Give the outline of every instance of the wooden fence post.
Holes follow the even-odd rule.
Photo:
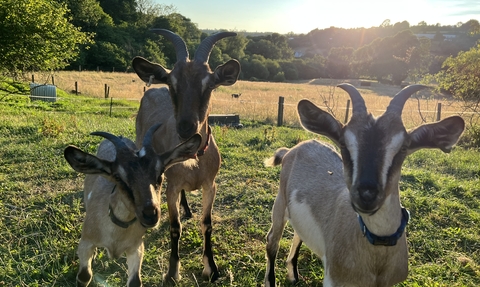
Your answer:
[[[111,98],[110,109],[110,114],[109,114],[111,118],[112,113],[113,99],[114,98]]]
[[[35,81],[35,78],[33,73],[32,75],[32,83],[36,82]]]
[[[52,85],[55,85],[55,79],[53,74],[52,77]]]
[[[108,97],[108,85],[106,84],[104,84],[104,96],[106,100]]]
[[[75,94],[78,95],[78,83],[79,82],[75,81]]]
[[[79,72],[81,72],[82,71],[81,66],[80,64],[79,66]]]
[[[284,97],[280,96],[279,98],[278,107],[278,113],[277,122],[277,126],[282,126],[283,124],[283,117],[284,101]]]
[[[351,100],[347,100],[346,112],[345,117],[344,123],[346,124],[348,120],[349,115],[350,101]]]
[[[440,121],[441,117],[441,111],[442,107],[441,103],[438,103],[437,108],[437,119],[435,120]]]

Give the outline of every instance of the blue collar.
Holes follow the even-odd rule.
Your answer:
[[[401,212],[402,210],[402,218],[400,226],[395,233],[389,236],[378,236],[370,232],[364,223],[361,216],[359,214],[358,216],[360,227],[363,234],[372,245],[389,246],[395,246],[398,240],[403,234],[405,230],[407,224],[410,218],[410,214],[409,211],[402,207]]]

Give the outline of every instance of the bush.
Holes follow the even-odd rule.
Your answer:
[[[474,125],[467,127],[464,133],[460,139],[459,144],[460,145],[466,148],[479,148],[480,146],[480,125]]]
[[[278,73],[271,79],[275,82],[284,82],[285,80],[285,76],[283,72],[280,72]]]

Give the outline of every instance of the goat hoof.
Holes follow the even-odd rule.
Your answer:
[[[218,270],[216,270],[212,272],[206,272],[205,269],[202,273],[202,277],[206,280],[213,283],[214,282],[220,277]]]
[[[165,283],[169,285],[171,285],[176,286],[179,281],[180,281],[181,277],[179,274],[174,274],[166,273],[163,278]]]
[[[84,287],[88,286],[91,280],[93,275],[91,271],[87,268],[82,268],[77,275],[77,287]]]

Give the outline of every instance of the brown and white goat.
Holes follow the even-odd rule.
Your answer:
[[[164,170],[173,164],[194,157],[201,142],[201,136],[197,134],[171,150],[158,154],[153,149],[151,141],[153,132],[157,129],[159,125],[155,125],[147,132],[143,141],[143,146],[139,151],[131,140],[103,132],[95,132],[91,134],[106,138],[100,145],[96,156],[84,152],[74,146],[68,146],[64,152],[64,156],[73,169],[79,172],[87,174],[84,182],[84,201],[86,213],[77,253],[79,257],[80,264],[77,276],[77,286],[87,286],[92,278],[91,263],[97,247],[105,247],[110,258],[117,258],[125,252],[127,256],[128,276],[127,287],[142,286],[140,275],[142,260],[144,251],[143,236],[146,230],[157,225],[160,215],[160,188]]]
[[[406,156],[421,148],[437,148],[449,153],[464,129],[464,120],[456,115],[432,124],[425,124],[407,132],[403,124],[401,116],[405,102],[413,93],[425,87],[420,85],[409,86],[400,91],[391,101],[385,113],[376,119],[368,113],[363,98],[355,88],[347,83],[338,86],[348,92],[351,98],[353,113],[349,122],[345,125],[307,100],[300,101],[298,107],[299,119],[306,130],[329,137],[340,149],[341,157],[330,145],[314,140],[302,142],[291,149],[281,148],[265,163],[275,165],[282,164],[279,191],[272,210],[272,225],[267,237],[265,286],[275,286],[274,264],[280,241],[287,219],[294,230],[293,242],[287,261],[288,279],[293,282],[298,281],[297,261],[300,247],[303,241],[322,260],[324,268],[323,286],[391,286],[406,279],[408,272],[408,256],[405,229],[410,214],[400,204],[399,184],[402,164]]]
[[[176,51],[177,61],[171,71],[158,64],[152,63],[140,57],[133,58],[132,66],[140,78],[147,83],[160,84],[166,84],[169,88],[150,89],[146,91],[142,99],[136,121],[137,145],[141,144],[143,136],[150,126],[160,122],[165,124],[154,134],[153,143],[154,148],[158,153],[167,150],[176,145],[183,139],[190,137],[193,133],[201,133],[203,140],[196,159],[174,166],[165,172],[167,184],[166,193],[170,221],[171,251],[169,262],[169,268],[165,278],[176,281],[180,279],[179,270],[180,266],[179,257],[179,240],[182,232],[179,214],[179,196],[181,193],[183,202],[185,191],[202,190],[202,203],[203,207],[201,223],[202,232],[204,237],[203,254],[204,267],[202,275],[213,282],[220,276],[214,260],[211,243],[212,223],[211,219],[213,204],[216,193],[216,185],[214,181],[219,169],[221,160],[219,151],[207,122],[210,105],[210,98],[213,90],[222,85],[226,86],[232,85],[236,82],[240,72],[240,63],[235,60],[230,60],[224,64],[219,66],[212,72],[208,64],[209,55],[215,43],[223,38],[237,35],[231,32],[223,32],[211,35],[203,40],[196,51],[193,61],[190,61],[186,44],[178,35],[170,31],[161,29],[152,30],[163,36],[173,43]]]

